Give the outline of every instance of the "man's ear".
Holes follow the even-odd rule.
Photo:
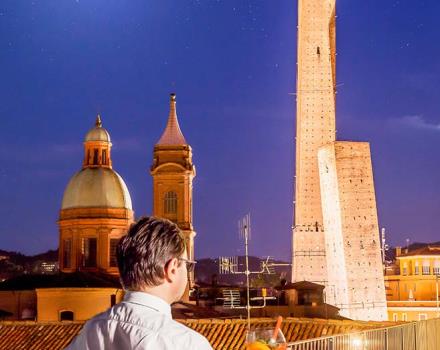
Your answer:
[[[172,282],[174,281],[177,275],[177,270],[179,266],[179,262],[177,258],[173,258],[165,265],[164,270],[164,274],[165,280],[166,280],[171,283]]]

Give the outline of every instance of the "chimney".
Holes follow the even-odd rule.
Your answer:
[[[399,246],[395,248],[395,256],[398,257],[402,255],[402,248]]]

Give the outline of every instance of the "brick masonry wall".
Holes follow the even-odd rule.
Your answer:
[[[324,238],[317,158],[317,150],[324,144],[334,141],[336,136],[335,125],[335,0],[299,0],[298,11],[298,64],[297,71],[296,156],[295,211],[293,241],[293,258],[292,281],[299,281],[306,280],[324,284],[327,279]]]
[[[321,148],[318,152],[326,243],[326,250],[329,275],[327,294],[329,301],[333,301],[336,306],[341,308],[341,314],[354,319],[371,320],[387,320],[386,307],[386,300],[382,267],[376,203],[369,143],[364,142],[335,142]]]

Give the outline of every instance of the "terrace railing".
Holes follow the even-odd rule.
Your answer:
[[[408,323],[396,326],[347,334],[322,337],[310,340],[288,343],[288,350],[440,350],[440,319],[432,319],[428,320]]]

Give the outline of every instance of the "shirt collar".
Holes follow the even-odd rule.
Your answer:
[[[164,300],[158,297],[151,294],[145,292],[135,291],[125,291],[124,302],[137,304],[145,306],[160,313],[167,315],[167,316],[172,317],[170,305]]]

